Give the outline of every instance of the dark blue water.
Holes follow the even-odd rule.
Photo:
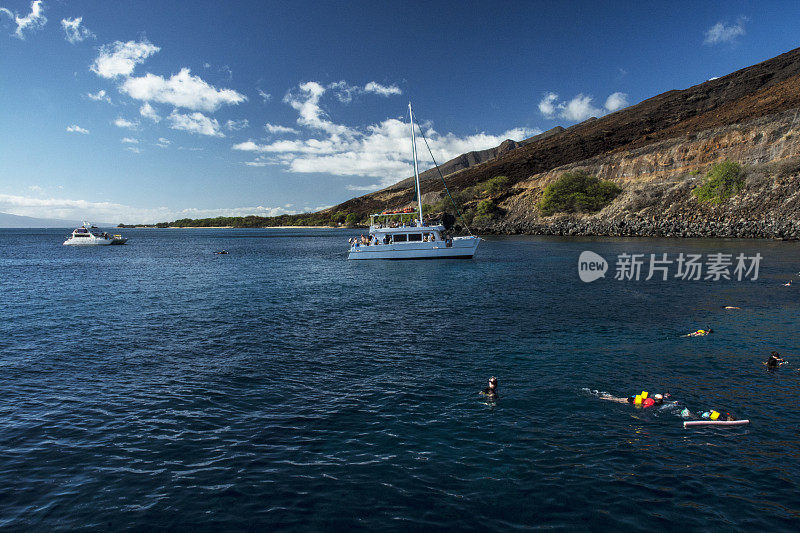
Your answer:
[[[472,261],[347,262],[344,255],[349,232],[310,230],[129,230],[127,246],[84,249],[61,246],[67,230],[1,230],[0,239],[0,526],[15,529],[371,529],[676,529],[798,530],[799,520],[800,285],[780,286],[800,270],[800,244],[764,241],[507,238],[485,241]],[[760,280],[744,282],[579,281],[577,255],[588,248],[611,260],[617,253],[762,253]],[[621,395],[668,390],[691,411],[713,408],[753,422],[745,428],[685,430],[676,412],[643,410],[600,400],[584,388]],[[491,374],[499,378],[501,399],[489,406],[476,395]],[[762,363],[772,349],[786,354],[791,364],[769,374]],[[715,330],[708,338],[683,338],[679,335],[706,326]]]

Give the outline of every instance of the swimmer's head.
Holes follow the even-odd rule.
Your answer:
[[[654,400],[663,400],[664,398],[665,397],[661,394],[655,394],[654,396]]]
[[[776,351],[772,351],[771,354],[774,357],[780,357],[780,354]]]
[[[496,388],[497,386],[497,378],[493,376],[489,378],[489,384],[490,388]]]

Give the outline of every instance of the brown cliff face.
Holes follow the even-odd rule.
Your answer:
[[[631,217],[638,219],[655,220],[665,219],[699,222],[706,220],[738,222],[772,220],[792,221],[800,228],[800,110],[789,111],[740,123],[652,143],[639,148],[611,152],[543,172],[517,183],[499,200],[504,216],[500,219],[486,221],[476,229],[492,233],[531,233],[533,227],[556,220],[611,222]],[[536,207],[545,187],[556,180],[562,173],[579,169],[616,183],[624,190],[608,207],[593,215],[542,217]],[[713,164],[724,160],[733,160],[743,165],[746,178],[745,190],[720,205],[701,204],[691,191],[702,183],[705,174]]]
[[[749,164],[781,160],[797,156],[797,111],[800,107],[800,49],[796,49],[772,59],[684,90],[667,92],[620,111],[558,131],[551,131],[517,146],[507,141],[495,149],[488,160],[472,162],[457,158],[461,163],[449,167],[448,184],[452,189],[458,190],[500,175],[507,176],[515,186],[497,199],[505,210],[503,221],[494,221],[485,229],[500,232],[519,232],[523,226],[537,219],[535,201],[542,188],[563,171],[576,167],[584,168],[606,179],[611,179],[623,186],[622,199],[633,193],[630,184],[657,180],[680,181],[688,172],[703,170],[712,162],[727,158]],[[348,201],[331,209],[365,214],[391,207],[400,207],[412,201],[413,181],[406,179],[395,186]],[[422,186],[428,198],[443,190],[436,174],[430,174]],[[608,207],[600,216],[612,215]],[[616,216],[632,211],[623,208]],[[621,206],[619,198],[612,206]]]

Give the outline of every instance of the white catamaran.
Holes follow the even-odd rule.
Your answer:
[[[410,207],[400,211],[388,211],[370,216],[369,237],[352,238],[348,258],[356,260],[369,259],[424,259],[447,258],[472,258],[481,239],[474,236],[450,237],[444,236],[445,226],[441,224],[429,225],[424,222],[423,217],[413,112],[409,102],[409,111],[411,130],[412,149],[417,197],[417,211]]]

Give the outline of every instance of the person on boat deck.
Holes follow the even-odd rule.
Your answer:
[[[767,362],[765,363],[768,368],[776,368],[779,366],[787,363],[787,361],[782,358],[778,352],[772,351],[770,356]]]
[[[481,391],[480,394],[489,398],[490,399],[494,399],[498,398],[497,385],[497,378],[493,376],[489,378],[489,386]]]

